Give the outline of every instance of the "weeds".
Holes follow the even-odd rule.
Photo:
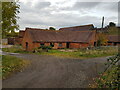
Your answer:
[[[118,53],[118,48],[116,47],[101,47],[103,48],[99,48],[95,49],[97,48],[90,50],[92,49],[88,50],[85,50],[81,49],[83,50],[79,49],[80,50],[73,52],[75,51],[71,52],[67,52],[56,50],[49,50],[49,52],[44,52],[39,54],[50,55],[52,55],[64,57],[80,58],[88,58],[101,57],[114,55]]]
[[[88,49],[88,50],[84,48],[80,49],[76,50],[78,49],[71,51],[72,49],[71,50],[65,49],[62,51],[58,50],[60,49],[56,50],[50,49],[49,50],[47,49],[47,53],[46,51],[41,49],[42,48],[38,49],[35,49],[34,53],[36,54],[51,55],[59,56],[64,57],[68,57],[72,58],[70,57],[75,58],[88,58],[101,57],[114,55],[118,53],[118,47],[95,47],[97,48]],[[3,51],[7,52],[18,53],[31,53],[33,52],[29,52],[22,49],[22,47],[12,46],[14,47],[8,48],[3,48]],[[48,48],[49,47],[45,47],[47,48]]]
[[[26,60],[23,60],[12,56],[4,55],[2,57],[2,75],[3,79],[7,78],[11,73],[16,71],[20,71],[28,64],[30,63]]]
[[[110,88],[114,90],[118,90],[120,79],[119,80],[120,74],[119,70],[120,72],[120,66],[117,64],[120,59],[120,56],[119,55],[115,55],[117,56],[114,56],[108,59],[108,62],[105,64],[108,65],[108,66],[104,73],[100,74],[100,76],[98,78],[94,79],[94,81],[95,83],[90,85],[91,88]]]

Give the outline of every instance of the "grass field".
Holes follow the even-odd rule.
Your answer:
[[[3,55],[2,58],[2,78],[4,79],[11,75],[12,73],[18,71],[22,71],[22,69],[23,69],[30,63],[26,60],[23,60],[16,57],[7,55]]]

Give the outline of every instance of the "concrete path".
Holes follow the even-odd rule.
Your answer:
[[[105,67],[104,63],[106,62],[106,58],[99,58],[83,60],[77,59],[63,58],[52,56],[41,55],[23,54],[12,54],[12,55],[17,57],[26,59],[32,61],[31,65],[26,68],[23,72],[19,72],[13,75],[9,78],[5,80],[3,80],[3,88],[84,88],[88,87],[88,84],[92,82],[92,78],[96,77],[100,71],[101,73],[105,68]]]

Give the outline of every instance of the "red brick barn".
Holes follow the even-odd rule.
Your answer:
[[[22,43],[22,42],[25,32],[24,30],[20,30],[19,32],[19,36],[14,38],[14,44],[18,44],[21,45]]]
[[[19,33],[19,44],[22,44],[22,42],[25,32],[24,30],[20,30]]]
[[[51,46],[49,45],[53,46],[53,49],[66,48],[79,48],[91,46],[94,46],[95,38],[95,33],[97,32],[93,31],[73,31],[75,32],[71,31],[66,31],[62,30],[64,31],[58,30],[59,31],[47,30],[40,29],[30,28],[26,28],[24,36],[22,41],[22,45],[26,50],[31,51],[35,48],[42,46],[40,45]]]
[[[108,45],[117,46],[115,45],[120,45],[120,36],[116,35],[109,35],[108,38]]]

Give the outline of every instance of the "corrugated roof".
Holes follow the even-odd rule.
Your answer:
[[[69,32],[63,31],[58,30],[60,31],[47,30],[39,29],[30,28],[28,29],[29,28],[26,29],[29,34],[30,34],[33,41],[34,42],[89,42],[90,40],[94,40],[95,38],[95,31],[73,31],[75,32],[71,31],[67,31]]]
[[[67,31],[65,30],[74,31],[85,31],[90,30],[94,28],[94,25],[92,24],[88,24],[90,25],[84,25],[80,26],[68,27],[58,29],[60,30],[64,30]]]

